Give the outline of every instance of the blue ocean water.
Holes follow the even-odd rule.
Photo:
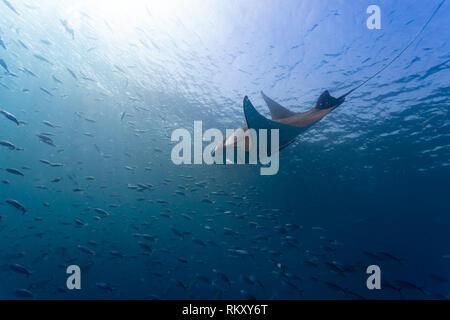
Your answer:
[[[171,133],[180,127],[192,131],[194,121],[202,121],[205,128],[236,129],[246,124],[241,103],[246,94],[261,113],[269,117],[260,90],[294,112],[308,111],[325,89],[337,97],[376,72],[403,48],[423,26],[440,1],[197,1],[1,1],[0,33],[0,108],[16,116],[20,126],[0,114],[0,139],[17,147],[0,146],[0,299],[14,299],[30,293],[36,299],[444,299],[450,297],[450,208],[449,133],[450,4],[445,3],[415,43],[388,69],[347,98],[345,102],[279,154],[279,173],[261,177],[258,165],[175,165],[171,160]],[[81,290],[66,289],[66,269],[70,265],[81,266]],[[381,267],[382,290],[368,290],[366,269],[370,264]],[[368,30],[366,8],[373,3],[381,8],[381,30]],[[25,214],[5,200],[16,200],[26,208]],[[23,175],[12,174],[8,168],[18,169]]]

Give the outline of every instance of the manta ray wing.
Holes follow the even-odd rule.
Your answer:
[[[286,118],[295,115],[295,112],[293,112],[285,108],[267,96],[265,95],[263,91],[261,91],[261,94],[267,105],[269,109],[271,114],[272,120],[276,120]]]
[[[248,128],[256,130],[257,132],[261,129],[268,129],[268,137],[270,134],[270,129],[279,129],[279,150],[284,148],[294,141],[299,134],[304,132],[312,126],[302,127],[296,127],[270,120],[261,115],[254,107],[250,101],[246,95],[243,102],[244,112]]]

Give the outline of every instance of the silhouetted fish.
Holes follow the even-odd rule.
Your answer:
[[[5,170],[10,173],[15,175],[24,176],[24,174],[20,171],[18,169],[12,168],[6,168]]]
[[[40,90],[49,95],[49,96],[53,96],[53,94],[46,89],[41,87],[40,86]]]
[[[17,13],[17,10],[12,6],[10,2],[6,0],[2,0],[5,5],[9,8],[15,13],[18,15],[20,15],[18,11]]]
[[[68,20],[60,20],[60,21],[66,32],[72,36],[72,40],[74,40],[74,31],[69,25],[67,21]]]
[[[20,211],[24,214],[28,211],[27,210],[21,203],[16,200],[12,199],[9,199],[5,200],[6,203]]]
[[[22,265],[18,264],[10,264],[9,266],[11,270],[12,270],[17,273],[24,274],[28,276],[32,273],[27,269],[27,268]]]
[[[4,115],[4,117],[14,122],[18,127],[20,124],[20,123],[14,115],[10,113],[5,110],[0,110],[0,114]]]
[[[60,84],[63,84],[63,82],[54,76],[52,76],[52,79],[56,82]]]
[[[24,298],[30,298],[34,297],[33,293],[30,291],[26,289],[16,289],[14,293],[17,297]]]
[[[69,68],[67,68],[67,70],[70,74],[75,80],[79,80],[78,79],[75,73]]]
[[[21,148],[19,148],[15,146],[15,145],[8,141],[0,140],[0,146],[3,146],[9,148],[11,150],[24,150]]]
[[[88,248],[81,245],[78,245],[77,248],[81,251],[87,254],[91,255],[95,255],[95,252],[92,250]]]
[[[53,65],[52,62],[51,62],[44,57],[38,54],[34,54],[33,56],[39,60],[40,60],[47,63],[51,65]]]

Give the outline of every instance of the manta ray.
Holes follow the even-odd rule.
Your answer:
[[[252,139],[249,129],[253,129],[258,132],[261,129],[267,129],[267,142],[272,138],[270,136],[273,129],[278,129],[279,137],[279,145],[278,150],[271,150],[271,153],[277,152],[291,144],[299,134],[304,133],[328,114],[342,104],[347,96],[377,76],[391,65],[395,61],[411,46],[432,20],[446,0],[442,0],[438,5],[424,25],[416,34],[414,38],[393,58],[377,72],[349,91],[338,98],[331,96],[328,90],[324,91],[319,97],[314,107],[307,111],[302,113],[296,113],[289,110],[267,96],[261,91],[262,96],[270,110],[271,120],[266,118],[258,112],[252,104],[247,96],[244,97],[243,104],[244,113],[247,124],[248,125],[237,130],[228,136],[216,146],[213,152],[213,156],[219,153],[225,154],[225,149],[232,148],[243,147],[246,152],[253,150],[253,146],[260,147]]]
[[[245,152],[251,150],[253,146],[253,142],[251,137],[248,133],[249,128],[257,131],[261,129],[279,129],[279,150],[283,149],[293,142],[298,135],[306,131],[345,101],[345,95],[338,98],[332,97],[327,89],[319,97],[314,107],[305,112],[299,113],[294,112],[287,109],[266,95],[261,90],[261,94],[269,109],[271,116],[271,121],[257,111],[247,96],[244,98],[243,105],[247,126],[241,128],[237,130],[232,134],[225,138],[223,142],[218,144],[215,149],[215,153],[231,147],[236,148],[240,146],[245,146]]]
[[[261,94],[269,109],[272,120],[267,119],[258,112],[247,97],[244,98],[244,112],[247,123],[246,129],[251,128],[256,130],[265,129],[278,129],[280,135],[279,146],[279,150],[283,149],[293,142],[298,135],[305,132],[333,110],[342,104],[345,100],[345,95],[338,98],[332,97],[327,89],[319,97],[314,107],[307,111],[300,113],[296,113],[285,108],[275,101],[267,96],[261,90]]]

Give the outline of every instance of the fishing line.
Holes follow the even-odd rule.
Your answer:
[[[446,0],[442,0],[422,28],[400,53],[395,56],[392,60],[377,72],[373,75],[360,84],[343,95],[339,98],[338,99],[344,98],[365,84],[369,81],[374,78],[386,69],[402,55],[415,41],[425,29],[437,13]]]

